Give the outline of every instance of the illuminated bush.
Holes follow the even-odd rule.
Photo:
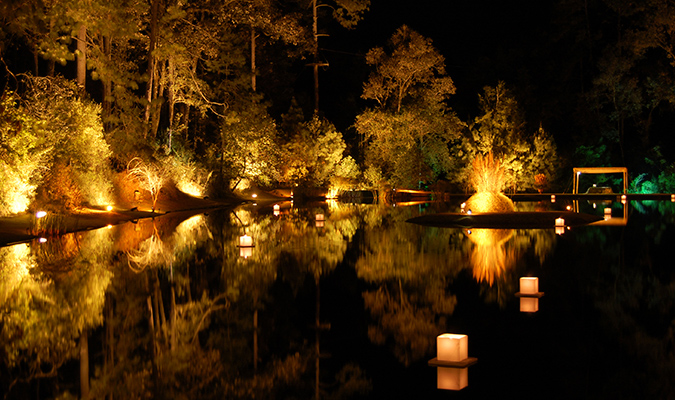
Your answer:
[[[492,192],[494,193],[501,192],[504,186],[504,170],[499,160],[495,160],[493,155],[490,151],[486,156],[478,155],[474,160],[472,166],[473,167],[470,179],[472,185],[477,192]]]
[[[42,145],[40,140],[41,132],[41,124],[34,118],[26,113],[25,109],[20,106],[18,96],[10,91],[0,99],[0,215],[5,215],[23,212],[27,209],[35,194],[35,190],[40,180],[40,173],[44,168],[47,150]]]
[[[163,168],[167,171],[168,175],[180,191],[196,197],[200,197],[205,195],[212,175],[211,171],[209,171],[199,163],[194,160],[186,151],[179,150],[162,159]]]

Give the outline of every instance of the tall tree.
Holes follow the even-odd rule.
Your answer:
[[[366,60],[373,70],[364,86],[362,98],[376,101],[376,107],[369,109],[357,116],[356,128],[366,142],[366,163],[380,168],[392,185],[418,186],[424,181],[432,181],[443,176],[452,167],[447,145],[459,135],[463,125],[444,102],[456,91],[452,79],[446,75],[444,58],[432,45],[432,41],[403,25],[391,37],[387,50],[377,47],[368,52]]]

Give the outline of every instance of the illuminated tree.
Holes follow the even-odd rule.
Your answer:
[[[139,158],[133,158],[127,165],[126,174],[136,181],[142,188],[150,193],[152,201],[152,209],[154,210],[160,191],[166,182],[168,177],[165,169],[156,164],[147,163]]]
[[[355,125],[358,132],[363,135],[366,142],[366,165],[379,168],[392,185],[414,187],[441,177],[452,168],[452,161],[449,155],[448,144],[458,136],[463,124],[446,107],[444,101],[456,91],[450,76],[446,76],[444,59],[432,45],[431,40],[423,37],[406,26],[401,26],[390,39],[388,52],[379,47],[369,50],[366,60],[374,69],[364,87],[363,98],[377,102],[377,107],[367,110],[358,116]]]

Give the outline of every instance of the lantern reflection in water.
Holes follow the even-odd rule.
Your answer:
[[[437,388],[444,390],[453,390],[458,391],[468,386],[468,367],[462,368],[441,367],[437,367]]]
[[[325,219],[324,214],[316,214],[316,227],[324,227]]]

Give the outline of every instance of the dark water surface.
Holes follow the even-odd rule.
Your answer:
[[[631,202],[627,204],[579,204],[581,212],[603,214],[605,206],[613,209],[609,225],[575,227],[557,235],[554,229],[460,229],[424,227],[404,222],[420,214],[459,210],[457,203],[374,205],[323,203],[298,206],[283,202],[277,212],[271,205],[250,205],[198,215],[177,214],[0,249],[0,389],[6,398],[36,399],[80,397],[82,376],[88,376],[91,398],[184,398],[355,399],[482,398],[512,396],[551,398],[675,399],[675,203],[663,201]],[[443,333],[468,334],[468,355],[479,360],[466,370],[443,370],[469,379],[461,390],[437,390],[437,369],[426,363],[436,355],[436,337]],[[519,278],[538,277],[541,296],[537,312],[521,312]],[[565,203],[517,203],[519,211],[540,211],[565,207]],[[251,235],[255,247],[239,247],[240,235]]]

